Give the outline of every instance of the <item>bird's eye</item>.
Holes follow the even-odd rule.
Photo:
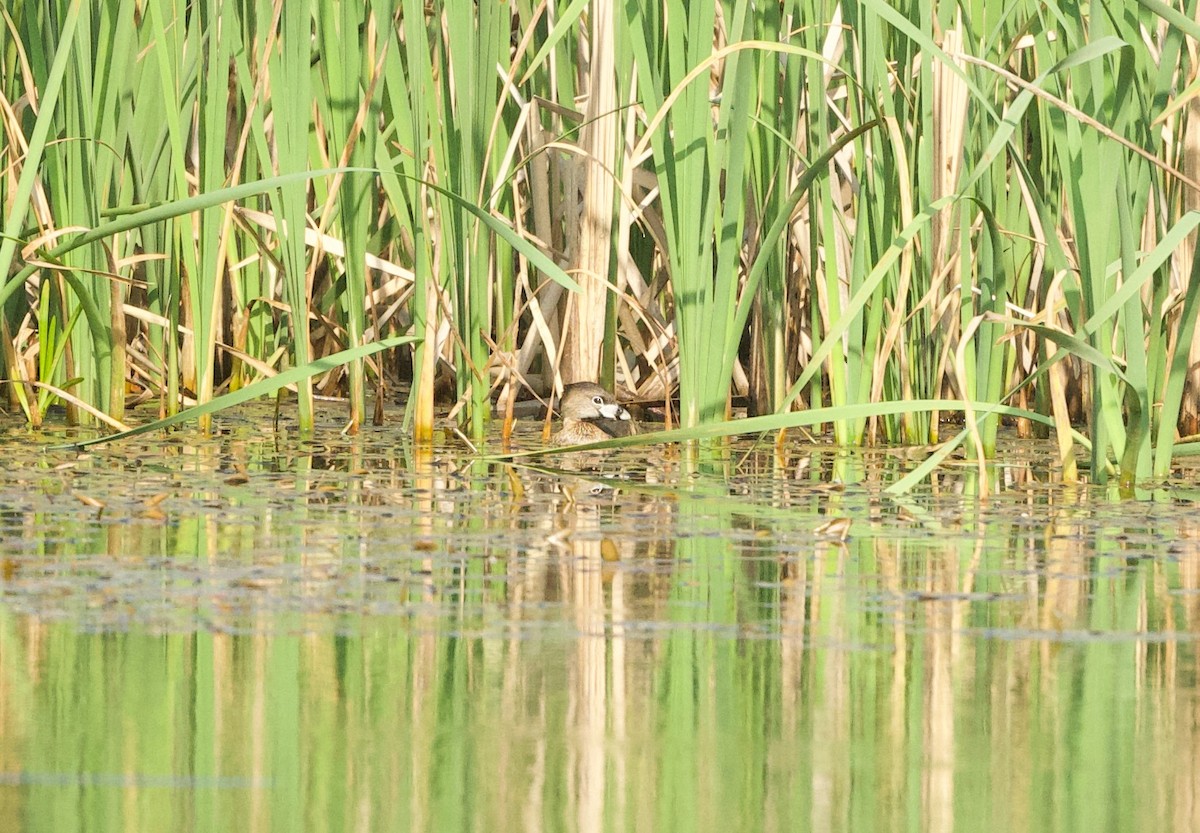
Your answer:
[[[593,403],[597,405],[601,405],[605,403],[602,397],[597,395],[592,398]]]

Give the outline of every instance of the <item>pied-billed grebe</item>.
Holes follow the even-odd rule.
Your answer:
[[[563,421],[562,427],[551,439],[557,445],[577,445],[637,434],[636,423],[628,412],[613,395],[597,384],[584,382],[567,385],[564,389],[559,408]]]

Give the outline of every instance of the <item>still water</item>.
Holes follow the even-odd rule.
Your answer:
[[[299,440],[250,415],[227,419],[214,439],[183,433],[84,451],[42,450],[19,428],[0,437],[11,458],[0,478],[0,831],[835,831],[1191,831],[1200,829],[1200,705],[1196,686],[1200,537],[1194,472],[1137,501],[1116,502],[1101,488],[1056,486],[1047,446],[1013,441],[989,473],[992,498],[982,503],[973,467],[949,465],[916,494],[894,500],[882,491],[916,463],[899,451],[840,452],[828,445],[739,442],[707,459],[684,461],[674,449],[487,464],[452,439],[418,456],[389,428],[346,439],[330,423],[314,441]]]

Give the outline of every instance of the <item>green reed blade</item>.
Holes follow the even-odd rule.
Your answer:
[[[198,84],[197,25],[185,27],[186,14],[182,4],[174,0],[153,0],[147,14],[152,41],[151,56],[157,71],[161,93],[171,104],[164,109],[166,138],[162,163],[166,169],[166,190],[161,196],[167,199],[186,199],[191,190],[188,179],[186,143]],[[167,267],[172,320],[180,320],[183,313],[184,276],[197,276],[201,270],[196,245],[196,220],[179,214],[169,230],[171,250],[179,257],[173,268]],[[173,346],[170,350],[170,377],[175,380],[178,371],[196,366],[190,351],[177,355]],[[183,383],[195,385],[195,377],[185,371]],[[178,403],[173,397],[168,404],[168,411],[177,408]],[[177,336],[172,332],[165,336],[174,345]],[[173,381],[172,388],[176,391],[179,381]],[[113,232],[126,230],[118,226]]]
[[[1169,475],[1174,451],[1180,447],[1175,445],[1182,402],[1190,364],[1189,349],[1194,337],[1200,305],[1200,258],[1194,257],[1190,275],[1184,292],[1182,312],[1177,326],[1171,359],[1164,382],[1162,411],[1159,417],[1157,438],[1155,443],[1153,475],[1157,478],[1165,478]]]
[[[287,84],[286,93],[272,97],[271,101],[276,143],[278,173],[282,175],[302,171],[309,167],[309,145],[311,114],[310,46],[312,19],[312,4],[306,0],[284,4],[281,20],[280,53],[272,58],[272,75]],[[307,197],[306,178],[289,179],[280,186],[278,212],[283,224],[279,232],[284,298],[290,310],[289,321],[292,338],[292,359],[297,366],[310,364],[312,352],[309,317],[311,302],[304,235],[307,224]],[[311,432],[313,428],[313,395],[310,376],[299,380],[298,409],[301,432]]]
[[[366,4],[345,3],[338,5],[324,3],[318,5],[316,26],[321,84],[315,92],[328,146],[332,152],[341,154],[338,164],[359,165],[373,163],[375,130],[370,127],[379,120],[379,109],[374,100],[375,70],[365,40],[374,30],[374,23],[388,20],[376,18]],[[362,342],[366,326],[364,303],[367,293],[365,256],[372,225],[377,214],[373,203],[374,183],[365,177],[340,180],[336,205],[326,205],[325,212],[336,212],[336,224],[345,247],[345,283],[338,299],[346,330],[346,343],[352,347]],[[357,361],[350,364],[348,377],[351,425],[357,426],[365,419],[365,389],[363,364]],[[365,131],[358,126],[360,115],[364,117]]]
[[[203,43],[203,73],[199,79],[200,134],[198,146],[199,193],[206,193],[220,189],[227,181],[225,161],[230,60],[235,48],[235,37],[240,43],[240,27],[235,9],[215,0],[205,0],[192,18],[200,29],[194,37]],[[211,399],[215,383],[216,344],[227,244],[224,238],[228,215],[226,210],[213,206],[200,211],[198,222],[196,271],[188,274],[188,296],[193,335],[191,358],[194,365],[194,389],[197,401],[202,405]],[[208,431],[208,421],[205,417],[201,422],[202,429]]]
[[[114,234],[185,215],[207,208],[265,193],[301,181],[343,172],[375,173],[375,169],[331,168],[291,173],[229,187],[166,203],[120,216],[55,246],[42,256],[49,259],[56,259],[78,248]],[[27,265],[0,287],[0,306],[38,269],[37,265]]]
[[[405,413],[406,422],[412,422],[414,438],[424,445],[432,440],[434,416],[434,383],[439,312],[434,289],[432,242],[435,238],[434,228],[421,179],[431,158],[431,138],[429,106],[436,98],[428,37],[418,37],[413,21],[423,21],[424,6],[421,0],[404,0],[401,8],[407,36],[402,43],[395,32],[388,31],[387,53],[383,71],[383,102],[390,129],[375,146],[375,163],[380,170],[384,196],[392,213],[411,236],[413,279],[413,293],[409,308],[415,334],[419,336],[412,355],[412,386]],[[388,149],[393,141],[409,151],[393,156]]]
[[[63,447],[81,448],[121,440],[149,432],[169,428],[193,420],[199,420],[225,409],[274,393],[287,386],[294,385],[358,359],[364,358],[389,348],[412,343],[416,337],[404,335],[391,337],[321,357],[304,366],[290,368],[271,377],[262,379],[240,389],[217,397],[204,404],[192,407],[171,416],[148,423],[123,432],[69,444]]]
[[[693,427],[661,431],[649,431],[632,436],[575,446],[543,448],[498,455],[485,455],[488,460],[520,459],[556,454],[708,439],[778,431],[799,427],[807,427],[835,421],[863,419],[870,416],[899,414],[907,412],[940,410],[947,412],[964,411],[968,403],[958,399],[932,399],[900,402],[863,403],[844,406],[818,408],[759,416]],[[995,413],[1003,416],[1024,418],[1045,425],[1053,425],[1052,418],[1023,409],[995,403],[969,402],[976,413]]]
[[[38,176],[39,164],[45,152],[47,140],[56,117],[55,112],[75,40],[75,32],[83,3],[79,0],[75,0],[68,8],[57,36],[58,47],[53,56],[53,62],[41,92],[41,107],[29,138],[27,150],[11,203],[14,208],[4,219],[3,232],[0,236],[0,275],[8,275],[30,208],[30,198]],[[0,307],[9,293],[0,291]]]

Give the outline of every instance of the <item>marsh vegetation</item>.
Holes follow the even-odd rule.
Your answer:
[[[1194,343],[1197,302],[1197,34],[1193,13],[1159,2],[1081,4],[792,0],[784,2],[512,3],[117,0],[99,3],[5,3],[0,79],[3,215],[0,350],[8,400],[36,427],[56,403],[73,419],[123,428],[130,403],[151,401],[164,418],[196,405],[203,420],[226,394],[294,387],[301,425],[311,427],[313,395],[345,397],[352,431],[404,390],[406,426],[427,441],[441,379],[450,414],[474,437],[515,398],[546,397],[562,380],[599,379],[633,400],[663,403],[671,425],[719,432],[734,402],[762,418],[757,430],[818,423],[848,447],[880,441],[964,447],[980,461],[993,455],[1000,420],[1055,438],[1064,479],[1074,479],[1078,456],[1096,482],[1118,474],[1125,485],[1166,476],[1198,423]]]

